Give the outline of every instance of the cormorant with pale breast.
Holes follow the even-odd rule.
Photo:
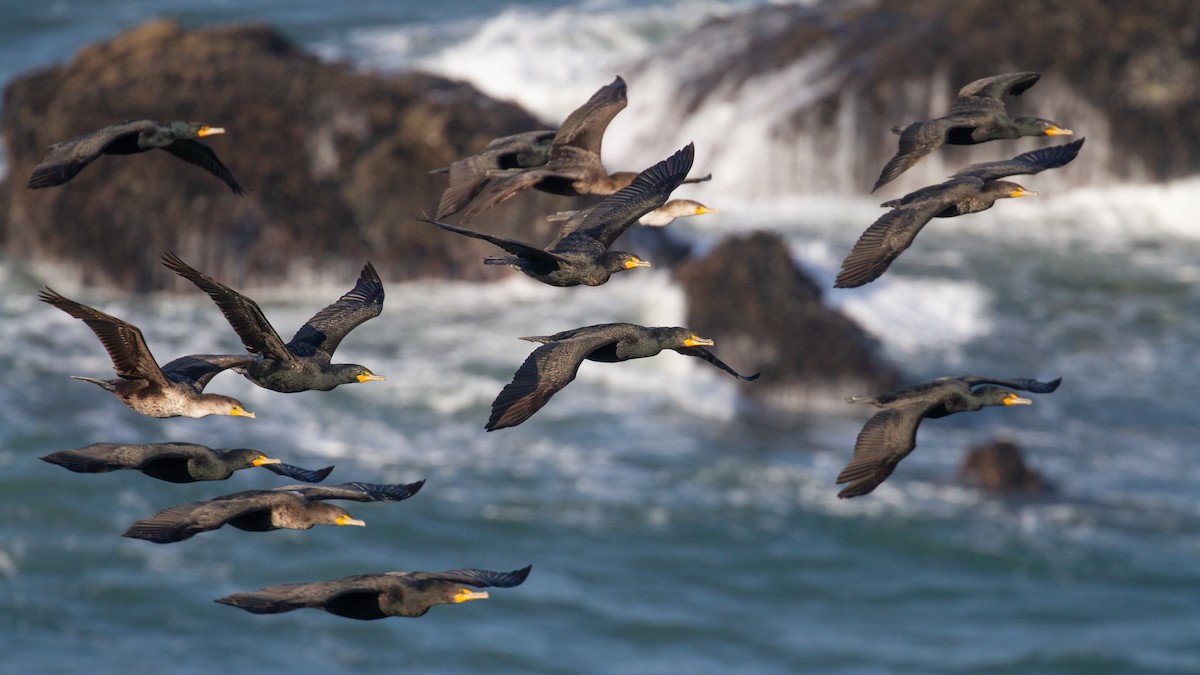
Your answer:
[[[38,295],[40,299],[85,322],[102,342],[111,359],[118,378],[109,381],[79,376],[73,377],[101,386],[134,410],[144,415],[159,418],[182,416],[197,418],[212,415],[256,417],[235,399],[224,395],[202,393],[203,389],[214,376],[224,370],[246,365],[251,358],[244,356],[210,355],[192,355],[181,357],[160,368],[151,353],[140,330],[134,325],[66,297],[47,287]]]

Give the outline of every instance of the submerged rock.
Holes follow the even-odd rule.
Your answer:
[[[160,253],[169,247],[194,265],[232,285],[280,282],[294,271],[329,269],[350,279],[368,258],[388,280],[438,276],[490,278],[480,259],[492,250],[478,242],[464,242],[410,216],[423,210],[432,213],[447,179],[427,172],[486,145],[491,138],[544,125],[517,106],[489,98],[468,85],[420,73],[387,76],[358,72],[343,63],[323,63],[266,26],[243,25],[187,30],[165,19],[142,25],[112,39],[80,50],[69,63],[20,77],[5,90],[3,122],[10,172],[0,189],[0,240],[10,256],[52,261],[78,267],[84,282],[145,291],[167,286],[175,276],[157,264]],[[26,179],[49,145],[125,119],[196,120],[224,127],[228,133],[206,140],[249,192],[239,199],[209,174],[186,167],[164,152],[148,152],[131,157],[103,156],[64,186],[26,190]],[[549,238],[553,229],[540,215],[571,203],[540,204],[536,198],[497,211],[487,222],[489,231],[536,241]]]
[[[885,391],[895,387],[899,376],[878,354],[878,345],[852,319],[822,305],[820,289],[795,263],[779,235],[758,232],[725,240],[704,257],[679,264],[674,275],[687,294],[687,326],[716,343],[715,351],[723,361],[745,373],[763,372],[757,381],[741,384],[742,393],[773,407],[794,410],[829,404],[842,411],[845,396],[870,391]]]
[[[1027,467],[1017,446],[1013,442],[1003,439],[997,439],[970,448],[959,472],[959,479],[967,484],[998,492],[1019,492],[1033,494],[1053,491],[1053,487],[1044,480],[1038,472]]]

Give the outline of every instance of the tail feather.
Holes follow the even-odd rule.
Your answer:
[[[81,376],[70,376],[74,379],[92,383],[97,385],[111,392],[116,390],[116,386],[110,381]]]

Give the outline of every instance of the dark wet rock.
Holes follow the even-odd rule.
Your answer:
[[[742,393],[773,407],[788,409],[809,409],[815,406],[833,405],[842,410],[845,395],[893,389],[898,383],[897,371],[880,357],[878,345],[853,320],[821,304],[821,290],[794,262],[783,240],[776,234],[758,232],[725,240],[701,258],[682,263],[675,269],[675,277],[686,293],[688,309],[685,325],[715,342],[714,352],[725,362],[745,373],[763,372],[759,380],[741,384]]]
[[[959,472],[959,479],[964,483],[992,491],[1009,493],[1016,492],[1034,494],[1053,491],[1053,486],[1047,483],[1038,472],[1027,467],[1017,446],[1013,442],[1003,439],[997,439],[970,448]]]
[[[945,114],[959,87],[982,76],[1015,71],[1038,71],[1044,76],[1036,86],[1009,102],[1010,113],[1048,117],[1088,138],[1087,159],[1060,176],[1039,177],[1039,189],[1125,179],[1158,181],[1200,173],[1200,115],[1194,114],[1200,99],[1200,4],[1186,0],[1081,3],[1068,0],[1007,0],[1003,2],[949,0],[851,0],[816,3],[775,3],[710,21],[693,33],[650,56],[627,75],[632,83],[659,69],[676,75],[679,62],[690,65],[679,77],[659,79],[678,83],[677,90],[660,93],[665,106],[645,130],[708,108],[733,113],[740,127],[759,125],[767,136],[762,149],[729,148],[768,192],[788,186],[797,191],[859,193],[868,191],[898,143],[891,126]],[[1047,143],[1045,138],[942,149],[907,173],[887,194],[896,194],[937,182],[966,163],[1000,158]],[[786,165],[773,156],[774,148],[795,148],[800,157]],[[714,147],[711,159],[716,174],[724,150]]]
[[[295,271],[328,270],[351,279],[368,258],[388,280],[433,276],[482,279],[498,276],[480,263],[492,250],[481,243],[465,242],[409,217],[415,212],[435,210],[446,176],[427,173],[483,146],[493,137],[545,126],[517,106],[487,97],[470,86],[418,72],[389,76],[357,72],[345,64],[320,62],[266,26],[244,25],[188,30],[171,21],[155,21],[79,51],[69,63],[20,77],[6,89],[2,121],[11,173],[0,187],[0,241],[9,255],[78,266],[84,282],[138,290],[158,289],[177,282],[157,259],[169,247],[191,263],[231,285],[278,283]],[[194,119],[227,128],[227,134],[206,140],[249,193],[240,199],[209,174],[183,165],[166,153],[150,152],[130,157],[102,157],[64,186],[28,191],[24,182],[49,145],[125,119]],[[544,213],[574,206],[561,198],[540,204],[535,198],[498,210],[482,223],[491,231],[532,241],[549,240],[554,228],[542,220]]]

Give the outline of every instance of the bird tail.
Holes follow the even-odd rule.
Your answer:
[[[853,395],[855,396],[850,396],[845,399],[848,403],[876,403],[876,397],[867,395]]]
[[[116,390],[116,385],[109,381],[92,378],[81,376],[70,376],[74,379],[89,382],[97,385],[111,392]]]
[[[898,125],[891,127],[891,132],[898,135],[903,133],[904,129],[907,128],[908,124]]]

